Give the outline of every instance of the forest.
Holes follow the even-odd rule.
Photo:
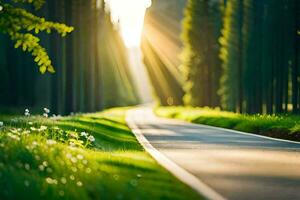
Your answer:
[[[300,171],[300,0],[0,0],[0,199],[7,200],[23,199],[38,200],[72,199],[77,200],[192,200],[299,199]]]
[[[42,107],[50,107],[54,113],[69,114],[72,112],[88,112],[95,111],[114,106],[123,106],[136,104],[138,100],[128,67],[128,60],[123,42],[119,34],[110,20],[109,13],[105,13],[104,1],[68,0],[49,0],[41,9],[37,10],[32,6],[25,5],[30,11],[51,21],[65,23],[76,28],[66,37],[61,37],[55,33],[48,35],[42,32],[37,35],[41,38],[42,47],[44,46],[55,68],[55,73],[48,73],[41,75],[39,69],[34,62],[31,55],[19,49],[14,48],[15,43],[6,35],[1,35],[1,44],[0,49],[1,53],[0,66],[1,73],[0,84],[1,89],[0,98],[0,107],[6,108],[23,109],[27,107],[34,109]]]
[[[157,21],[177,34],[172,45],[167,46],[173,50],[175,45],[179,50],[171,54],[176,61],[172,67],[168,67],[171,62],[165,61],[159,65],[161,70],[166,69],[170,73],[165,79],[174,87],[174,80],[169,80],[175,68],[184,74],[183,76],[173,75],[180,81],[175,81],[179,87],[169,89],[173,94],[172,98],[176,99],[175,105],[186,104],[184,105],[199,106],[220,107],[225,110],[246,113],[268,113],[299,112],[299,22],[299,2],[295,0],[282,0],[270,1],[266,0],[208,1],[189,0],[184,11],[184,18],[177,14],[177,20],[170,12],[179,8],[180,2],[173,2],[173,10],[169,8],[165,16],[155,14],[160,10],[154,6],[164,2],[154,1],[145,26],[149,29],[153,26],[149,21],[159,17]],[[170,25],[180,23],[178,18],[183,20],[181,29]],[[165,32],[165,36],[171,38],[171,34]],[[151,32],[146,32],[147,41]],[[163,98],[162,103],[168,105]],[[163,49],[163,43],[158,48]],[[153,67],[148,67],[150,72]],[[180,50],[183,43],[183,51]],[[168,54],[160,54],[161,57]],[[145,51],[146,60],[148,55]],[[163,28],[159,29],[163,33]],[[158,55],[160,50],[157,50]]]

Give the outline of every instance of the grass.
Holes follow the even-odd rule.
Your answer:
[[[181,107],[160,107],[155,110],[156,114],[162,117],[175,118],[180,119],[199,124],[209,125],[219,127],[231,129],[277,138],[292,140],[296,141],[300,141],[300,116],[288,114],[284,115],[248,115],[222,111],[218,109],[203,108]]]
[[[139,199],[143,200],[168,199],[176,200],[191,199],[199,199],[198,194],[175,178],[168,172],[156,163],[142,148],[126,125],[124,119],[126,108],[112,109],[101,113],[81,115],[52,119],[35,116],[31,117],[0,116],[0,120],[5,124],[0,129],[0,199],[46,199],[78,199],[82,200],[89,199]],[[90,137],[85,136],[87,132]]]

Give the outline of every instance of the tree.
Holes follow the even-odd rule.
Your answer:
[[[189,0],[185,12],[185,16],[183,24],[183,32],[182,36],[184,47],[182,55],[182,68],[184,73],[185,79],[184,89],[186,93],[184,99],[185,104],[195,106],[210,106],[214,107],[219,105],[219,98],[217,94],[218,88],[218,83],[220,76],[220,67],[218,55],[219,50],[218,39],[220,31],[219,23],[222,21],[215,16],[220,16],[221,10],[222,2],[206,0]]]
[[[69,33],[74,29],[63,24],[46,21],[45,18],[39,17],[31,13],[25,9],[25,4],[32,4],[36,10],[40,9],[44,4],[46,0],[0,0],[0,31],[5,34],[9,35],[10,39],[15,42],[15,48],[21,48],[25,51],[30,53],[34,58],[34,60],[37,64],[41,73],[49,72],[51,73],[55,72],[54,68],[50,59],[44,47],[41,46],[39,37],[35,35],[41,32],[51,33],[52,29],[56,31],[63,36]]]

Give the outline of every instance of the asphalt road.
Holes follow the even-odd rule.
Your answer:
[[[142,108],[129,111],[128,117],[136,126],[152,145],[165,156],[198,178],[204,183],[226,199],[239,200],[266,200],[285,199],[289,200],[300,199],[300,144],[266,138],[259,137],[249,134],[241,134],[234,131],[224,130],[216,128],[188,123],[175,120],[164,119],[156,117],[149,108]]]

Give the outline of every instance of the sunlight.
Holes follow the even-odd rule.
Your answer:
[[[120,22],[119,23],[120,28],[122,36],[127,47],[136,47],[140,45],[141,38],[144,20],[145,13],[147,8],[151,6],[151,0],[106,0],[109,6],[112,17],[113,22],[116,23]]]

